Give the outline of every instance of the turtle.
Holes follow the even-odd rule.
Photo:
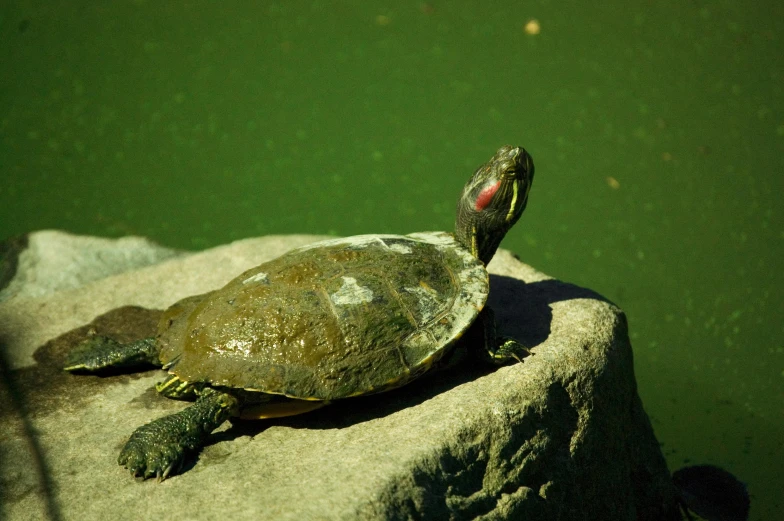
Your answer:
[[[486,305],[489,289],[487,266],[508,230],[517,222],[526,207],[534,173],[533,159],[524,148],[506,145],[473,173],[458,201],[455,232],[420,232],[407,235],[376,234],[326,240],[300,247],[242,273],[220,289],[180,300],[162,313],[156,336],[124,344],[102,335],[90,335],[67,354],[64,370],[73,373],[94,373],[138,370],[151,364],[169,372],[167,377],[155,387],[164,397],[195,402],[179,412],[154,420],[134,430],[117,459],[136,477],[165,479],[179,471],[187,457],[203,447],[212,431],[231,418],[274,418],[308,412],[337,401],[397,388],[446,363],[456,353],[455,346],[489,364],[500,365],[520,361],[531,352],[518,340],[497,335],[493,311]]]

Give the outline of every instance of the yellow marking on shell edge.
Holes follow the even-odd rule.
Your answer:
[[[248,387],[243,387],[244,390],[249,391],[256,392],[284,397],[289,398],[296,400],[313,402],[318,401],[324,401],[324,398],[311,397],[307,397],[291,395],[281,391],[267,390],[267,389]],[[228,387],[232,387],[231,383],[227,382],[224,382],[220,385],[224,385]]]
[[[247,407],[240,412],[240,418],[245,419],[263,419],[276,418],[297,415],[312,411],[328,405],[330,401],[320,401],[317,403],[313,401],[291,401],[281,403],[263,404]]]
[[[424,367],[426,372],[432,366],[434,359],[434,358],[432,354],[431,355],[427,357],[420,362],[419,367]]]
[[[516,202],[518,195],[518,182],[513,180],[513,196],[510,207],[509,211],[505,219],[506,221],[510,221],[513,217],[515,210]]]

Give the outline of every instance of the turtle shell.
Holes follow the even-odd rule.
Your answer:
[[[474,321],[486,302],[489,289],[488,275],[483,264],[457,242],[451,233],[430,232],[407,235],[365,235],[319,242],[295,250],[243,273],[220,290],[182,300],[166,311],[159,325],[161,360],[171,373],[186,381],[279,394],[298,399],[329,400],[375,392],[402,385],[431,367]]]

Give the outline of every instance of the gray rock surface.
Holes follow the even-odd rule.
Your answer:
[[[262,422],[234,422],[223,427],[184,473],[161,483],[136,481],[115,462],[120,449],[135,427],[185,406],[158,396],[149,388],[162,377],[161,371],[105,377],[67,375],[59,369],[66,352],[92,328],[125,341],[150,335],[160,310],[182,297],[219,287],[245,269],[318,237],[293,236],[250,239],[91,281],[80,286],[34,294],[19,292],[0,304],[0,345],[5,357],[0,400],[0,518],[11,519],[184,519],[394,519],[661,520],[673,515],[674,495],[668,471],[637,393],[625,318],[620,310],[592,292],[550,278],[500,250],[491,264],[491,299],[501,331],[533,347],[533,354],[521,364],[490,370],[463,364],[383,395],[351,399],[302,416]]]
[[[0,269],[0,273],[7,273],[6,277],[0,276],[0,302],[13,297],[40,297],[59,291],[80,287],[86,283],[119,273],[150,265],[185,253],[161,246],[145,238],[132,236],[115,239],[81,236],[55,230],[41,230],[10,241],[5,248],[0,246],[0,254],[5,253],[3,260],[8,269]]]

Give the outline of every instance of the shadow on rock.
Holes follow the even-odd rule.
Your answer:
[[[126,385],[147,373],[118,373],[111,375],[70,375],[62,369],[66,354],[92,332],[108,335],[121,342],[128,342],[153,335],[160,315],[160,311],[128,306],[112,310],[98,317],[91,323],[65,333],[39,347],[34,354],[36,365],[12,371],[14,382],[25,400],[31,413],[35,415],[47,413],[54,410],[76,410],[93,395],[103,393],[105,387],[113,385]],[[10,412],[6,404],[0,403],[0,422]]]

